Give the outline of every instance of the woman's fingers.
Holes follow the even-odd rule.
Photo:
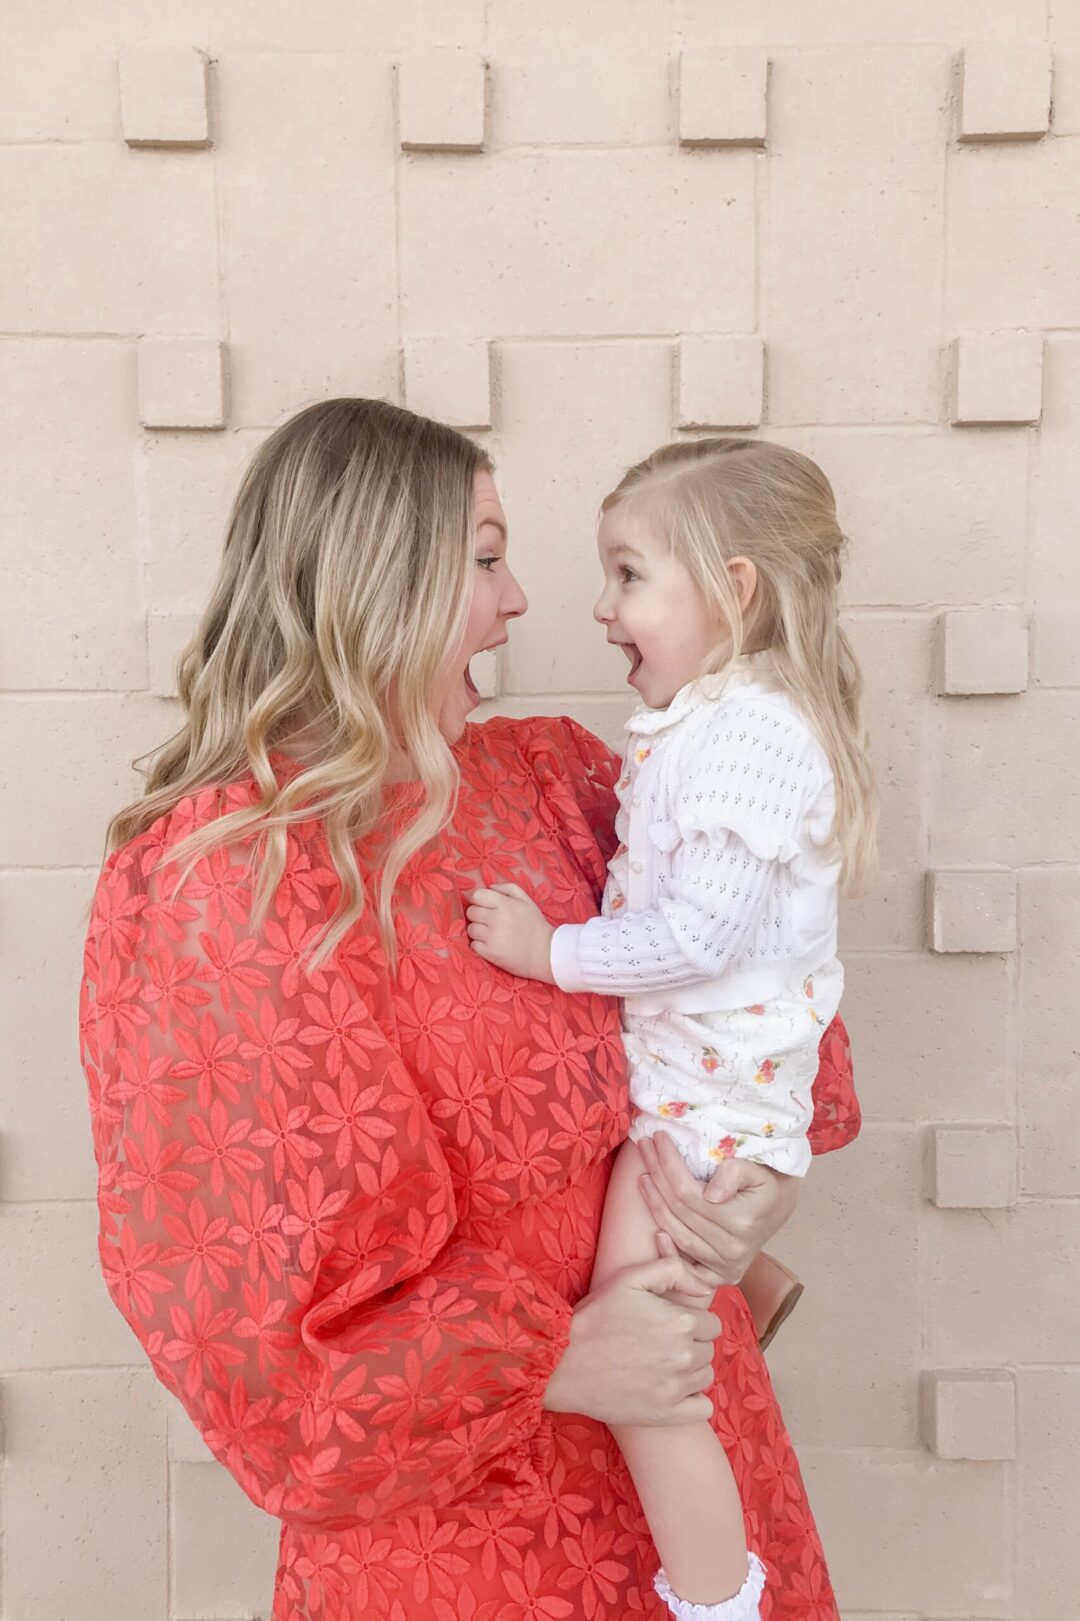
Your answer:
[[[679,1247],[695,1259],[707,1264],[721,1258],[726,1262],[739,1246],[739,1242],[726,1225],[722,1225],[711,1213],[712,1206],[705,1206],[700,1190],[697,1195],[699,1203],[696,1207],[681,1196],[659,1170],[656,1174],[650,1169],[648,1177],[643,1179],[642,1190],[654,1219],[668,1231]]]
[[[716,1261],[717,1255],[715,1242],[708,1241],[673,1213],[659,1194],[650,1176],[641,1178],[640,1186],[647,1205],[663,1236],[686,1257],[707,1267]]]
[[[654,1175],[664,1196],[674,1209],[690,1208],[688,1201],[699,1200],[702,1194],[702,1185],[689,1169],[669,1135],[661,1130],[650,1141],[651,1154],[646,1160],[650,1173]]]
[[[730,1281],[720,1270],[720,1260],[714,1246],[706,1242],[676,1217],[672,1215],[658,1202],[655,1208],[649,1207],[658,1226],[657,1242],[661,1255],[681,1255],[694,1269],[694,1275],[700,1281],[710,1285],[709,1293],[713,1295],[720,1285]],[[649,1193],[645,1192],[645,1200],[649,1200]]]
[[[635,1264],[614,1275],[575,1307],[570,1340],[545,1392],[545,1405],[552,1410],[584,1413],[606,1423],[668,1424],[707,1420],[712,1407],[704,1393],[713,1384],[712,1343],[721,1331],[717,1318],[702,1307],[663,1298],[685,1282],[685,1262],[676,1256]]]
[[[708,1197],[705,1186],[695,1178],[667,1133],[659,1132],[652,1141],[654,1149],[653,1157],[645,1156],[650,1174],[654,1176],[660,1193],[673,1213],[711,1244],[726,1235],[741,1241],[750,1224],[739,1203],[734,1202],[739,1192],[769,1174],[750,1161],[743,1159],[729,1161],[719,1167],[710,1187],[720,1178],[721,1198]]]

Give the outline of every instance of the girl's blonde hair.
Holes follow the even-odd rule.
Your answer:
[[[233,504],[217,580],[197,630],[178,660],[178,690],[185,717],[181,731],[150,755],[143,795],[112,818],[107,831],[107,854],[144,830],[186,796],[252,772],[261,796],[254,805],[221,816],[168,850],[160,860],[185,864],[180,882],[208,850],[253,837],[252,862],[259,858],[253,916],[264,919],[285,866],[288,826],[318,815],[324,823],[328,849],[342,886],[338,908],[309,955],[313,969],[324,962],[367,904],[353,843],[378,824],[393,744],[406,751],[424,792],[419,813],[385,848],[376,911],[387,955],[396,960],[391,898],[403,867],[450,819],[459,779],[456,762],[431,710],[431,697],[448,651],[460,645],[468,612],[475,473],[492,465],[480,447],[452,429],[379,400],[341,398],[307,407],[272,433],[255,454]],[[305,725],[314,725],[325,740],[322,758],[279,786],[268,754]]]
[[[602,504],[602,513],[622,505],[643,511],[690,573],[717,622],[718,644],[699,673],[717,673],[744,650],[769,649],[779,681],[797,697],[815,725],[834,771],[837,799],[834,833],[842,855],[841,886],[846,894],[866,893],[878,873],[874,780],[868,760],[860,668],[838,618],[841,562],[846,543],[838,522],[833,491],[824,473],[810,458],[773,442],[725,437],[710,437],[665,445],[630,469]],[[735,556],[747,556],[757,567],[757,587],[745,618],[727,562]]]

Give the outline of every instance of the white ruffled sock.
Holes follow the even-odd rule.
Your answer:
[[[748,1574],[738,1593],[726,1600],[712,1604],[697,1604],[683,1600],[673,1593],[665,1573],[661,1567],[654,1579],[654,1587],[678,1621],[760,1621],[759,1601],[765,1585],[765,1567],[754,1552],[748,1554]]]

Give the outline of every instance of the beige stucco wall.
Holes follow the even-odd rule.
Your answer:
[[[845,914],[848,1012],[867,1124],[856,1147],[815,1167],[781,1251],[804,1273],[808,1295],[770,1356],[834,1569],[845,1618],[1064,1618],[1080,1614],[1080,1142],[1074,1096],[1080,1033],[1075,926],[1080,889],[1080,492],[1080,4],[1075,0],[362,0],[13,0],[0,74],[0,158],[10,239],[0,296],[8,449],[4,465],[4,816],[0,908],[7,1043],[0,1184],[3,1621],[191,1621],[268,1615],[276,1536],[154,1381],[97,1275],[93,1162],[73,1025],[82,923],[106,817],[130,792],[128,762],[174,728],[171,662],[210,580],[229,494],[260,436],[299,405],[332,393],[380,393],[478,429],[495,454],[518,570],[533,603],[497,676],[503,710],[571,712],[615,741],[627,706],[622,678],[591,622],[594,505],[624,464],[689,425],[745,426],[811,451],[833,478],[851,538],[850,623],[866,668],[883,804],[884,877],[878,894]]]

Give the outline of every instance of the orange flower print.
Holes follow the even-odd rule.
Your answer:
[[[762,1134],[767,1138],[772,1137],[775,1133],[776,1127],[775,1122],[769,1121],[764,1124],[762,1130]]]
[[[757,1003],[749,1006],[745,1009],[747,1013],[758,1016],[764,1015],[765,1011],[765,1005],[761,1003]]]
[[[628,774],[619,780],[618,786],[620,789],[624,789],[628,787],[630,783],[630,778]]]
[[[781,1060],[766,1059],[760,1065],[754,1077],[755,1084],[768,1085],[775,1079],[777,1069],[781,1066]]]
[[[734,1157],[736,1150],[744,1144],[746,1140],[745,1136],[736,1137],[728,1135],[710,1149],[709,1156],[712,1160],[722,1161]]]
[[[617,911],[625,906],[625,898],[619,894],[613,894],[610,899],[610,907],[612,912]]]
[[[722,1061],[714,1049],[706,1048],[701,1061],[702,1067],[706,1073],[713,1074],[721,1065]]]
[[[680,1099],[674,1101],[661,1103],[658,1107],[657,1113],[664,1118],[680,1119],[684,1117],[689,1110],[696,1106]]]
[[[613,859],[627,853],[627,847],[625,843],[620,843],[615,850]]]
[[[634,755],[635,761],[639,764],[643,763],[651,755],[651,749],[646,747],[636,750]]]
[[[812,1000],[814,994],[813,977],[808,975],[804,980],[803,989],[807,998]]]

